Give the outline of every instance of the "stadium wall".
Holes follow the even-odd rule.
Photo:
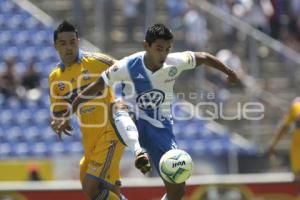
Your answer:
[[[240,175],[208,176],[197,176],[189,180],[184,200],[232,199],[247,200],[255,199],[266,200],[290,200],[294,199],[297,193],[296,185],[293,182],[293,175],[288,173],[277,174],[262,174]],[[52,199],[61,200],[67,199],[78,200],[85,200],[85,198],[81,191],[81,187],[78,181],[54,181],[50,182],[12,182],[0,183],[0,199],[2,199],[10,197],[15,200],[48,200]],[[124,186],[121,190],[129,200],[159,200],[164,192],[163,184],[159,178],[149,178],[145,179],[133,178],[123,180]]]

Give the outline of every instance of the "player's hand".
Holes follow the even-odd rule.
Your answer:
[[[274,148],[269,148],[266,152],[267,155],[269,159],[270,165],[274,167],[277,166],[279,166],[281,161],[280,160],[277,156],[275,152]]]
[[[267,148],[266,154],[269,158],[271,161],[275,156],[276,158],[274,148],[269,148],[268,150]]]
[[[62,133],[66,135],[71,136],[71,132],[73,129],[71,125],[70,126],[70,121],[65,119],[61,120],[58,120],[56,119],[51,121],[51,126],[54,132],[58,135],[61,140],[62,138]]]
[[[234,83],[238,81],[239,79],[237,75],[234,71],[230,71],[227,75],[228,75],[227,79],[228,83]]]

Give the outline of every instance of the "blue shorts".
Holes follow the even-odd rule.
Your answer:
[[[164,123],[165,127],[163,128],[159,128],[154,126],[148,122],[142,119],[139,119],[135,121],[139,134],[139,141],[141,146],[145,149],[146,149],[155,167],[158,171],[159,174],[159,161],[163,154],[172,149],[176,149],[177,147],[176,140],[175,142],[175,137],[172,130],[172,125],[169,121],[165,121]]]

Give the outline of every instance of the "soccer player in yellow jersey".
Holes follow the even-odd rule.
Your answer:
[[[300,145],[300,97],[296,97],[293,101],[291,105],[289,113],[285,116],[284,120],[272,141],[270,148],[269,147],[268,152],[270,156],[274,155],[274,153],[275,147],[281,138],[288,133],[291,128],[292,128],[292,136],[290,152],[290,159],[292,172],[294,173],[295,179],[296,184],[297,182],[298,188],[298,199],[300,199]]]
[[[119,163],[124,150],[124,146],[115,131],[112,124],[109,119],[110,106],[115,101],[111,90],[107,88],[104,92],[97,94],[97,97],[82,106],[77,113],[80,125],[84,150],[84,156],[80,163],[80,178],[84,192],[91,200],[110,199],[108,200],[121,199],[126,199],[119,191],[120,183],[120,176]],[[105,54],[85,52],[79,50],[79,39],[77,30],[74,26],[65,21],[58,26],[54,33],[54,44],[61,61],[53,70],[49,76],[49,83],[52,119],[51,125],[54,130],[57,125],[56,120],[60,118],[68,109],[70,104],[80,91],[88,85],[96,80],[98,76],[116,61]],[[133,150],[142,163],[143,166],[147,160],[140,146],[136,146]],[[69,127],[63,132],[69,136],[72,129],[69,123]],[[126,115],[117,121],[126,121]],[[145,172],[149,170],[149,164],[146,169],[140,171]],[[118,130],[125,131],[118,125]],[[118,108],[124,109],[121,103]],[[125,138],[125,144],[128,144],[128,139]],[[140,168],[137,163],[136,160],[136,166]],[[137,134],[137,130],[133,133]]]

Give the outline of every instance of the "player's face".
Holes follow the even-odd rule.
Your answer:
[[[57,34],[57,39],[55,42],[55,47],[63,63],[68,65],[69,64],[73,64],[71,63],[75,62],[79,52],[79,40],[75,32],[62,32]]]
[[[146,51],[148,58],[149,63],[150,63],[152,68],[154,69],[158,69],[162,67],[171,49],[172,45],[172,40],[157,39],[156,41],[151,44],[151,46],[146,42],[145,41],[144,47]]]

